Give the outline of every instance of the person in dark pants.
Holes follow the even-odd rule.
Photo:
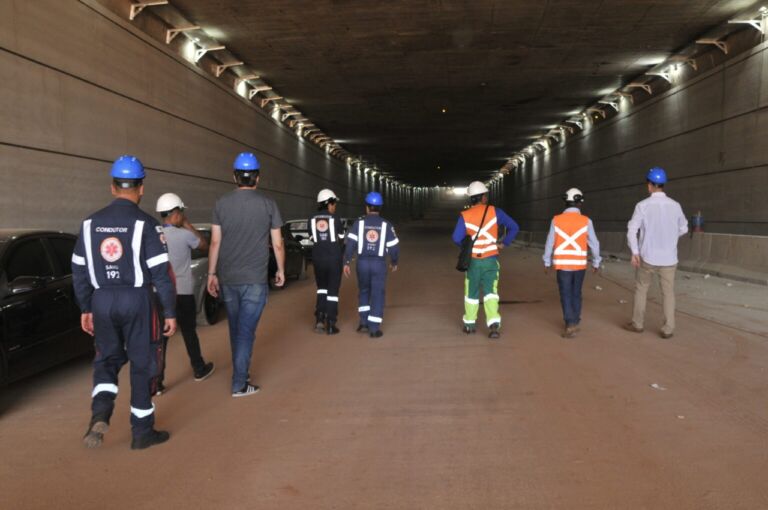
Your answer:
[[[154,406],[152,402],[151,384],[162,355],[161,334],[171,335],[176,331],[175,308],[175,291],[161,227],[156,220],[139,209],[138,204],[143,194],[144,167],[137,158],[126,155],[117,159],[112,167],[112,193],[116,198],[110,205],[88,217],[82,224],[72,258],[73,285],[81,312],[81,328],[95,337],[94,386],[92,393],[92,417],[83,441],[90,448],[100,446],[108,429],[118,390],[118,372],[130,360],[132,449],[143,449],[169,440],[169,432],[154,430]],[[155,299],[161,302],[164,322],[161,326]]]
[[[227,312],[232,353],[233,374],[232,379],[232,397],[238,398],[253,395],[260,391],[259,386],[251,383],[249,371],[257,327],[267,301],[268,287],[269,241],[271,240],[277,267],[274,284],[281,287],[285,281],[284,265],[285,261],[285,249],[281,232],[282,220],[276,202],[257,191],[261,166],[257,158],[251,153],[240,153],[234,161],[234,179],[237,189],[221,197],[215,205],[213,214],[211,243],[209,255],[208,292],[216,298],[221,291]]]
[[[340,330],[336,327],[339,302],[339,291],[341,283],[343,247],[343,228],[339,219],[335,216],[336,204],[338,199],[332,190],[324,189],[318,193],[317,200],[319,212],[309,219],[310,234],[313,240],[312,259],[317,287],[315,317],[315,331],[318,333],[337,334]]]
[[[383,314],[385,302],[385,289],[387,272],[386,255],[390,257],[390,267],[393,272],[397,271],[399,255],[399,240],[391,223],[380,217],[380,211],[384,201],[379,192],[370,192],[366,197],[366,216],[357,220],[348,232],[344,258],[344,273],[347,278],[351,273],[350,264],[356,252],[357,256],[357,273],[359,292],[359,308],[360,322],[357,332],[369,332],[370,338],[379,338],[384,335],[380,328],[383,321]]]
[[[162,216],[164,234],[167,244],[170,262],[174,272],[177,292],[176,307],[178,326],[181,331],[193,371],[195,381],[204,381],[214,372],[215,367],[212,362],[206,363],[201,354],[200,342],[196,330],[196,322],[197,308],[194,293],[194,281],[191,270],[191,250],[196,249],[207,254],[208,244],[204,237],[190,224],[184,212],[185,207],[180,197],[172,193],[164,193],[157,201],[156,210]],[[166,390],[164,383],[168,337],[163,335],[163,359],[154,390],[157,397]]]
[[[546,273],[553,264],[556,270],[565,327],[562,337],[573,338],[578,331],[581,319],[582,297],[582,288],[587,267],[587,247],[592,253],[593,272],[598,272],[601,263],[600,246],[592,222],[588,217],[581,214],[580,209],[584,199],[581,190],[572,187],[562,196],[567,207],[563,213],[553,218],[545,246],[543,259]]]

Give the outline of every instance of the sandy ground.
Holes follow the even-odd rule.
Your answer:
[[[206,382],[194,383],[180,336],[171,339],[166,394],[156,399],[158,427],[173,433],[170,442],[138,453],[129,449],[127,369],[111,429],[101,450],[86,450],[80,442],[89,418],[90,371],[88,360],[78,360],[7,388],[0,397],[0,508],[178,509],[768,509],[768,345],[765,337],[681,313],[675,338],[662,341],[656,333],[661,321],[659,306],[650,304],[646,333],[638,335],[620,329],[630,315],[631,295],[619,279],[588,275],[585,287],[583,329],[575,341],[560,338],[561,317],[554,275],[544,276],[537,253],[511,248],[502,255],[503,336],[500,342],[461,334],[462,276],[453,269],[455,256],[442,221],[425,221],[400,229],[404,249],[400,271],[390,277],[383,339],[375,340],[356,334],[356,291],[353,279],[343,282],[341,334],[331,338],[312,334],[313,281],[292,282],[286,290],[273,293],[258,332],[251,374],[263,389],[259,395],[235,400],[229,394],[231,363],[225,322],[200,330],[205,356],[217,363],[217,372]],[[763,323],[750,319],[749,330],[765,331],[768,316]]]

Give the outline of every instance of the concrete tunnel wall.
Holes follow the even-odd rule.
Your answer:
[[[594,221],[598,232],[623,232],[637,202],[647,196],[644,185],[645,172],[652,166],[663,166],[671,177],[667,188],[668,194],[680,202],[688,218],[700,210],[705,218],[706,232],[768,236],[768,208],[766,201],[768,186],[768,46],[764,43],[727,61],[723,64],[650,100],[634,106],[624,99],[619,116],[595,125],[588,121],[583,131],[527,161],[526,166],[505,177],[499,189],[500,200],[525,229],[535,232],[547,231],[552,215],[563,209],[562,192],[571,187],[579,187],[585,194],[584,210]]]
[[[398,222],[418,214],[419,203],[404,190],[383,187],[370,177],[349,170],[344,162],[329,156],[212,77],[187,62],[93,0],[12,0],[0,2],[0,161],[0,182],[3,192],[0,202],[0,227],[50,228],[76,232],[82,218],[110,201],[108,171],[112,160],[122,153],[136,154],[148,169],[142,208],[151,213],[158,195],[171,191],[183,196],[193,222],[210,222],[212,206],[217,198],[232,189],[231,164],[238,151],[255,151],[262,164],[261,189],[277,201],[284,219],[305,218],[315,210],[316,192],[330,186],[342,199],[339,211],[343,216],[359,216],[364,193],[374,189],[385,192],[385,215]]]

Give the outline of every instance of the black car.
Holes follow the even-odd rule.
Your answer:
[[[0,230],[0,383],[7,383],[38,372],[69,359],[93,352],[93,339],[80,329],[80,312],[74,296],[71,271],[71,261],[76,239],[73,235],[57,232],[13,230]]]
[[[289,278],[294,278],[298,280],[302,280],[306,278],[306,260],[304,256],[304,250],[299,240],[296,239],[292,233],[289,224],[284,224],[281,229],[285,250],[285,271],[286,283]],[[275,288],[274,283],[274,278],[277,270],[277,266],[270,238],[269,281],[270,287]]]

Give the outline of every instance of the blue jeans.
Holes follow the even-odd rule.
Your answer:
[[[556,273],[564,319],[566,327],[571,326],[575,326],[580,323],[582,302],[582,288],[585,276],[586,270],[570,271],[558,270]]]
[[[267,284],[247,284],[243,285],[222,285],[222,293],[228,317],[233,368],[232,391],[236,392],[244,388],[249,376],[249,370],[257,326],[267,301],[268,288]]]

